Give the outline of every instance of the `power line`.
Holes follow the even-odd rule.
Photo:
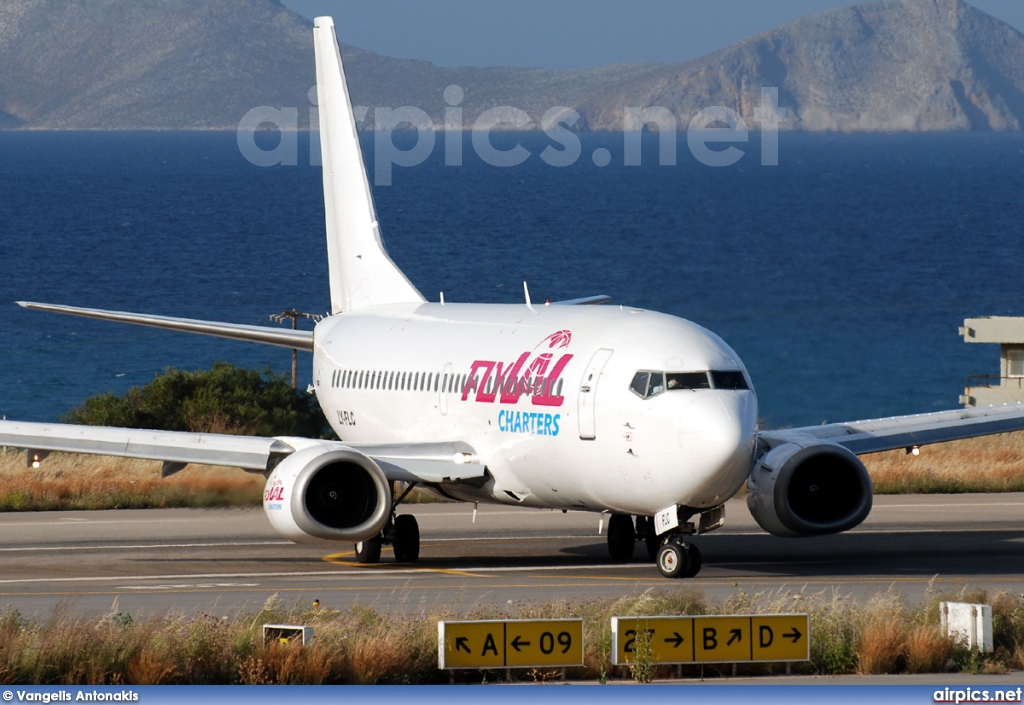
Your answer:
[[[305,312],[299,312],[297,309],[293,308],[269,316],[270,320],[280,323],[290,318],[292,330],[297,330],[297,322],[299,318],[305,318],[313,320],[315,322],[322,320],[323,315]],[[292,352],[291,383],[293,390],[297,385],[297,349],[293,347]]]

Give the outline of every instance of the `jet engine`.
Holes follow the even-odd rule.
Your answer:
[[[284,458],[269,476],[264,493],[264,509],[274,529],[293,541],[324,540],[358,542],[368,539],[380,532],[390,517],[392,504],[390,484],[380,467],[368,456],[351,449],[329,449],[321,447],[308,447]]]
[[[747,483],[747,503],[752,516],[762,528],[774,535],[789,537],[830,534],[848,530],[860,524],[869,514],[872,504],[872,484],[864,464],[849,450],[836,444],[815,442],[810,444],[787,443],[773,448],[757,461]]]

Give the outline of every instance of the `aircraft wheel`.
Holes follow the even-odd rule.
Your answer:
[[[636,540],[636,536],[632,518],[628,515],[615,514],[610,517],[607,537],[609,553],[612,559],[616,561],[627,561],[632,558]]]
[[[412,563],[418,560],[420,545],[420,536],[417,519],[412,515],[400,515],[395,518],[394,527],[393,549],[396,561],[400,563]]]
[[[665,577],[674,578],[682,577],[689,567],[690,561],[690,555],[685,546],[673,540],[668,540],[659,548],[656,560],[656,564],[660,573]]]
[[[656,533],[653,520],[648,520],[644,538],[648,554],[651,559],[656,559],[661,543],[661,538]]]
[[[695,577],[699,572],[702,566],[702,558],[701,553],[696,545],[690,544],[686,544],[686,552],[688,556],[690,564],[686,571],[680,576],[686,578]]]
[[[355,555],[357,562],[364,564],[375,564],[379,562],[382,548],[382,538],[379,533],[378,535],[355,544]]]

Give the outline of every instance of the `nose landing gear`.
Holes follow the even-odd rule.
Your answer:
[[[638,540],[644,540],[649,555],[655,562],[658,569],[665,577],[676,578],[695,577],[700,570],[702,565],[702,555],[696,545],[689,543],[685,540],[693,531],[693,524],[682,524],[680,528],[685,527],[690,532],[676,531],[660,536],[655,533],[654,522],[651,517],[637,516],[634,521],[632,516],[615,514],[610,517],[607,536],[609,553],[612,559],[619,562],[625,562],[633,557],[635,545]]]
[[[700,551],[695,545],[684,542],[680,536],[669,536],[657,551],[656,564],[659,571],[663,576],[671,578],[681,578],[694,577],[700,570],[702,563]]]

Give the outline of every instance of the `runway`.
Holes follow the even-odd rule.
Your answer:
[[[278,538],[259,509],[11,513],[0,515],[0,602],[28,615],[46,616],[59,604],[83,616],[106,614],[113,609],[140,617],[170,613],[231,615],[257,609],[274,593],[287,605],[320,602],[324,608],[343,608],[355,603],[405,615],[438,612],[461,617],[480,607],[572,599],[634,597],[648,590],[696,589],[714,600],[736,594],[775,591],[848,595],[859,600],[891,588],[915,605],[931,594],[971,588],[1024,594],[1024,494],[877,496],[870,518],[858,529],[838,536],[801,539],[776,539],[756,526],[741,499],[728,503],[726,527],[697,539],[705,564],[697,579],[662,579],[639,542],[632,563],[611,564],[597,514],[481,506],[474,523],[472,506],[452,504],[408,505],[400,510],[417,515],[423,539],[419,563],[396,564],[387,547],[378,566],[355,565],[350,545],[300,545]]]

